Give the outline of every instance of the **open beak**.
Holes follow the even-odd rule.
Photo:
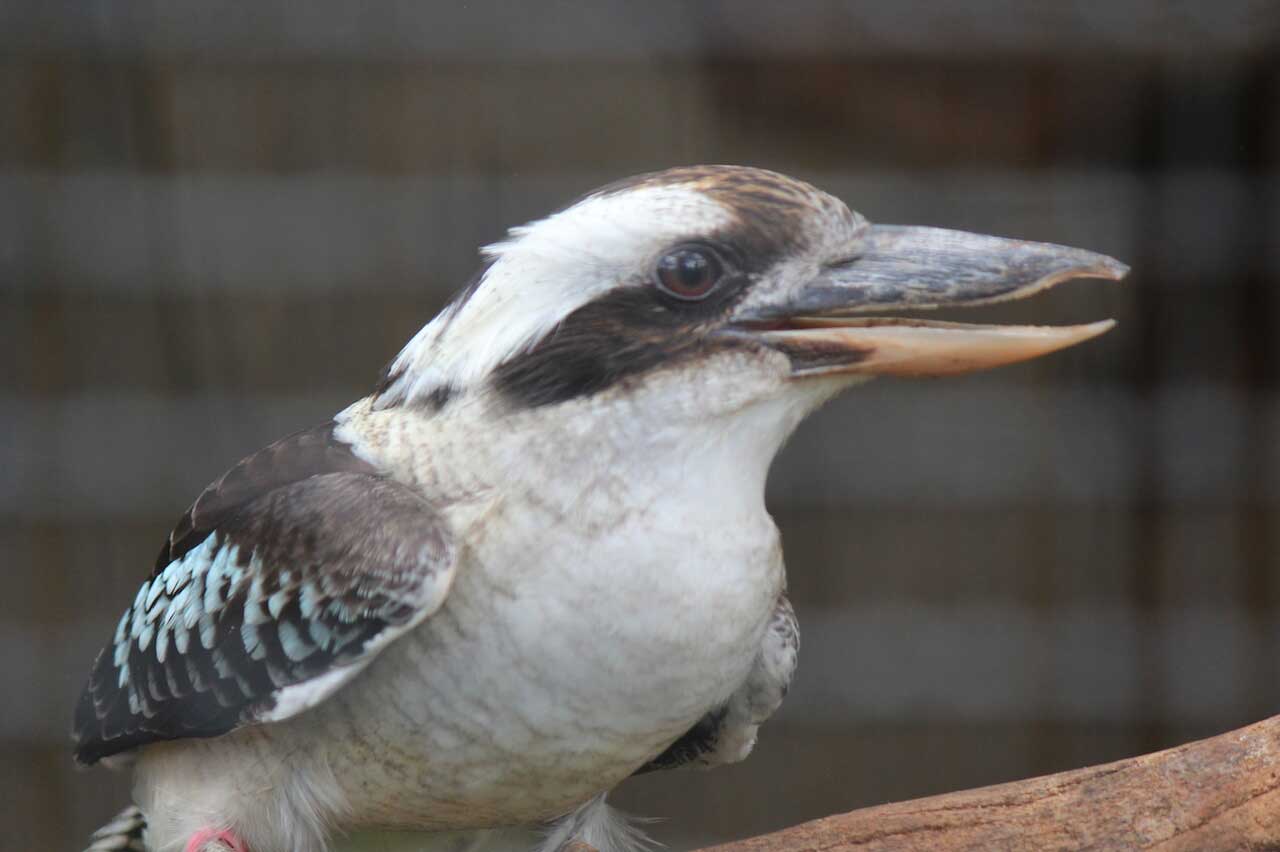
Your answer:
[[[1027,360],[1097,337],[1114,326],[1113,320],[1070,326],[977,325],[869,315],[888,311],[983,305],[1024,298],[1072,278],[1121,279],[1129,268],[1112,258],[1080,249],[934,228],[872,225],[857,256],[826,268],[781,305],[757,306],[747,316],[735,318],[735,326],[790,357],[794,376],[845,374],[928,376],[959,374]]]

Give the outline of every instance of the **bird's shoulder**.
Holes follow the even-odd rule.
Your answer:
[[[381,648],[441,606],[454,576],[454,546],[436,505],[420,493],[385,476],[335,436],[333,423],[288,436],[241,461],[203,491],[166,539],[154,569],[120,619],[113,639],[99,654],[77,707],[74,732],[77,758],[85,764],[159,740],[220,735],[247,723],[283,720],[322,701],[368,663]]]
[[[237,463],[207,486],[178,521],[166,539],[157,557],[152,577],[156,576],[202,542],[222,523],[248,503],[277,489],[319,475],[341,473],[378,474],[377,468],[357,456],[350,445],[335,435],[335,424],[331,421],[322,425],[298,431],[251,454]]]

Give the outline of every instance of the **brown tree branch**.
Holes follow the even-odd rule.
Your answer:
[[[1027,780],[863,809],[806,823],[773,833],[713,847],[703,852],[837,852],[841,850],[925,850],[933,852],[960,850],[1115,850],[1140,848],[1184,852],[1212,850],[1280,849],[1280,715],[1247,727],[1164,751],[1102,765]]]

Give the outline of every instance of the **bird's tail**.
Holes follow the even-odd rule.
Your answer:
[[[649,852],[655,845],[635,823],[642,821],[618,811],[607,804],[606,795],[601,793],[552,825],[539,846],[537,852],[571,852],[575,850],[590,850],[594,852]]]
[[[85,852],[147,852],[143,837],[146,825],[145,817],[137,806],[131,805],[120,812],[107,824],[98,829],[91,837]]]

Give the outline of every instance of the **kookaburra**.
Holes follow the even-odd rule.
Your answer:
[[[705,166],[672,169],[611,184],[485,249],[483,270],[395,358],[374,390],[320,426],[286,437],[241,461],[205,490],[178,522],[94,667],[74,715],[77,760],[131,763],[147,847],[158,852],[223,848],[268,852],[320,852],[348,832],[402,830],[488,840],[521,826],[541,828],[540,848],[554,851],[577,839],[603,851],[627,848],[638,838],[603,802],[607,791],[640,771],[741,761],[785,693],[796,662],[798,632],[786,589],[780,539],[762,498],[773,456],[803,418],[840,391],[872,377],[957,374],[1034,357],[1102,334],[1111,322],[1065,327],[966,325],[885,316],[886,312],[1010,301],[1075,277],[1121,278],[1124,265],[1086,250],[930,228],[873,225],[835,198],[799,180],[751,167]]]

